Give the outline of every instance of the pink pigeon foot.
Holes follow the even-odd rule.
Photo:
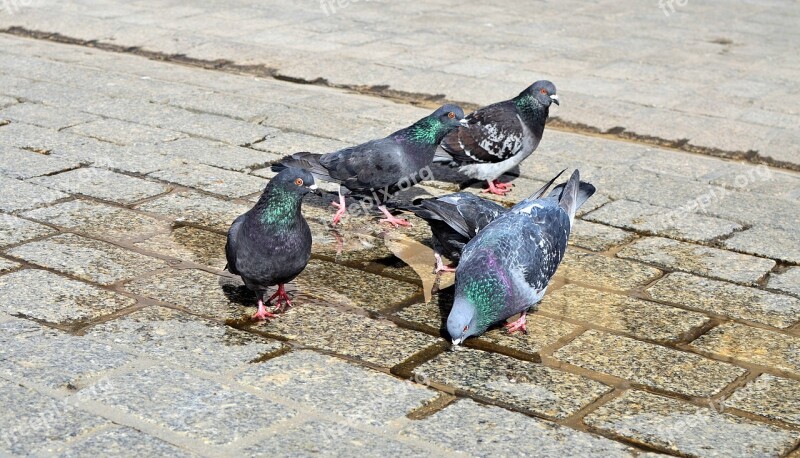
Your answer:
[[[277,298],[276,307],[277,305],[276,312],[283,312],[288,308],[293,306],[288,295],[285,290],[284,284],[279,284],[277,292],[271,296],[268,302],[272,301],[272,299]]]
[[[514,185],[511,183],[504,183],[497,180],[487,180],[488,188],[482,191],[484,193],[488,193],[503,196],[510,192]]]
[[[338,209],[335,214],[333,220],[333,225],[337,224],[341,221],[341,217],[346,213],[346,208],[344,196],[340,194],[339,197],[339,202],[331,202],[331,205]]]
[[[408,227],[413,225],[409,221],[399,218],[394,217],[386,208],[385,206],[380,206],[378,207],[381,211],[386,217],[386,218],[380,220],[380,222],[385,222],[391,224],[395,227],[402,226]]]
[[[258,299],[258,309],[256,313],[252,316],[252,320],[257,321],[261,321],[266,320],[269,318],[276,318],[276,315],[266,310],[266,308],[262,299]]]
[[[528,312],[523,312],[519,318],[515,321],[511,323],[506,323],[504,326],[507,330],[509,334],[511,334],[517,331],[521,331],[527,335],[526,322],[526,313]]]
[[[454,265],[444,265],[441,256],[437,253],[435,253],[436,262],[436,266],[434,272],[436,274],[443,272],[455,272],[456,270]]]

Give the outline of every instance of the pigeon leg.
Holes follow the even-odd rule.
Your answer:
[[[338,208],[334,216],[333,221],[333,225],[337,224],[341,221],[341,217],[345,214],[346,210],[345,198],[340,191],[339,194],[339,202],[331,202],[331,205]]]
[[[508,330],[509,335],[517,331],[521,331],[527,335],[526,322],[526,318],[527,312],[522,312],[520,317],[515,321],[511,323],[507,323],[503,326]]]
[[[488,188],[482,192],[489,193],[504,196],[509,192],[510,192],[514,185],[511,183],[503,183],[497,180],[487,180]]]
[[[451,265],[445,266],[439,253],[434,253],[436,260],[436,265],[434,273],[437,274],[443,272],[454,272],[457,270]]]
[[[277,307],[276,312],[283,312],[288,308],[293,306],[288,295],[285,290],[284,285],[279,283],[278,290],[273,297],[277,296],[278,298],[277,303]],[[285,304],[281,305],[282,302],[285,302]]]
[[[381,211],[386,217],[386,218],[380,220],[380,222],[386,222],[393,225],[394,227],[403,226],[413,226],[409,221],[399,218],[394,217],[388,210],[385,206],[382,205],[378,207]]]
[[[252,316],[252,320],[256,321],[260,321],[265,320],[269,318],[275,318],[276,315],[266,310],[263,300],[263,294],[259,294],[258,303],[258,311]]]

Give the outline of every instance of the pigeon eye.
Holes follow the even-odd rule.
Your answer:
[[[449,112],[447,116],[451,119],[455,118],[455,114],[453,112]]]
[[[302,186],[304,182],[303,179],[299,178],[298,178],[293,182],[298,186]]]
[[[540,90],[541,94],[545,94],[546,95],[548,93],[546,89],[545,90],[544,88]]]
[[[466,332],[469,328],[468,324],[467,327],[466,325],[463,329],[463,332]]]

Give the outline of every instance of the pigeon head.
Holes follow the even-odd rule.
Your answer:
[[[447,321],[447,328],[454,345],[458,345],[470,336],[483,334],[496,320],[500,310],[504,307],[507,299],[508,282],[501,271],[481,267],[481,270],[457,272],[456,289],[454,304]]]
[[[271,179],[265,191],[266,194],[273,188],[279,188],[283,191],[290,193],[295,193],[302,196],[317,189],[313,175],[309,172],[299,168],[291,167],[287,167]]]
[[[461,300],[456,300],[447,320],[447,330],[452,340],[453,345],[458,345],[471,336],[477,334],[477,311],[474,305],[463,299]]]
[[[551,82],[546,80],[541,80],[534,83],[521,93],[519,97],[531,97],[538,101],[543,106],[548,107],[553,103],[560,105],[555,85]]]
[[[260,221],[265,224],[283,226],[289,225],[300,217],[300,207],[303,196],[317,189],[313,176],[305,170],[293,167],[287,167],[270,180],[254,209],[260,216]]]
[[[418,121],[409,128],[409,136],[412,141],[427,145],[438,145],[447,134],[452,130],[460,126],[464,125],[464,112],[458,105],[446,104],[441,107],[428,116]]]

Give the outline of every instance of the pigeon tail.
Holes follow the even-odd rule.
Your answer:
[[[563,174],[566,169],[564,169],[560,172],[548,182],[535,192],[526,199],[530,201],[538,199],[542,197],[547,190],[554,182],[557,179]],[[562,186],[564,185],[559,185]]]
[[[296,167],[307,171],[313,175],[315,179],[336,182],[330,175],[328,171],[320,163],[321,154],[306,152],[300,152],[286,156],[270,167],[273,172],[279,172],[289,167]]]
[[[570,221],[570,227],[572,227],[576,211],[578,207],[578,194],[580,182],[580,172],[576,169],[572,174],[570,178],[564,187],[560,197],[558,205],[562,209],[568,214]]]

